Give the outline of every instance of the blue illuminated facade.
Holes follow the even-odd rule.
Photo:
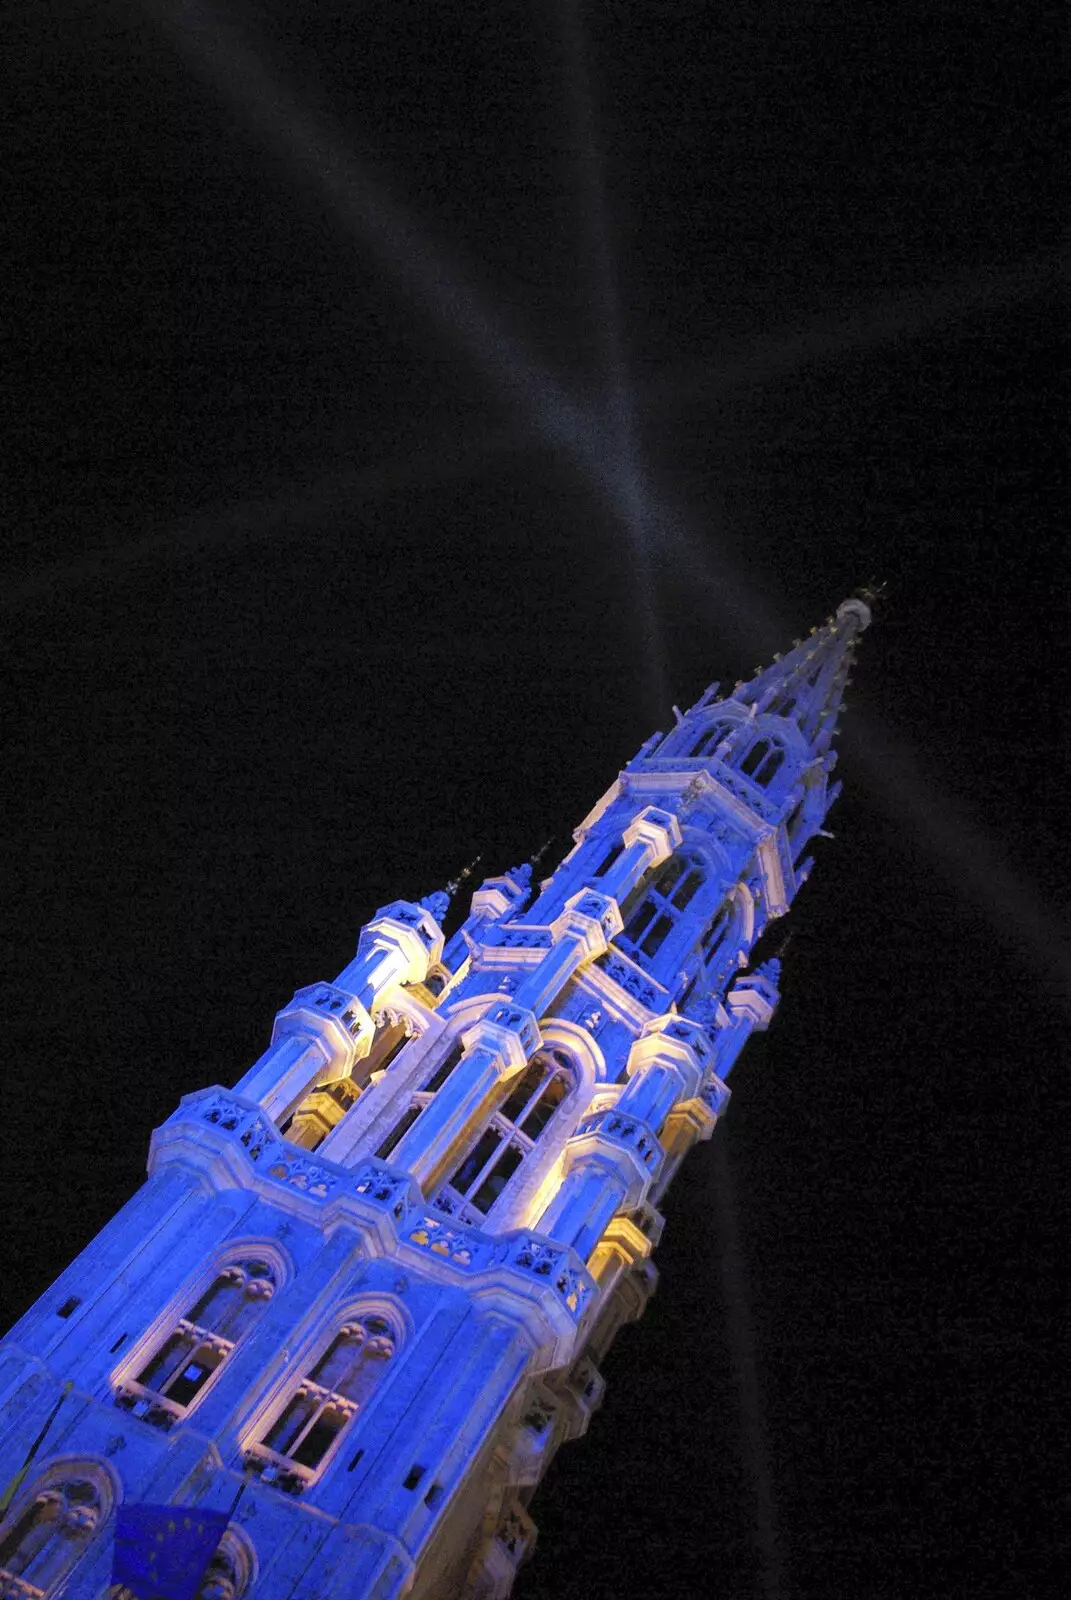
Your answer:
[[[335,979],[300,990],[277,1017],[269,1048],[235,1085],[190,1094],[152,1136],[147,1182],[0,1344],[0,1461],[14,1473],[69,1386],[0,1529],[0,1596],[119,1600],[109,1586],[116,1506],[125,1500],[227,1511],[244,1478],[248,1484],[200,1590],[201,1600],[488,1599],[506,1595],[535,1535],[527,1504],[558,1446],[583,1433],[603,1391],[597,1366],[622,1323],[640,1316],[654,1288],[660,1198],[691,1146],[710,1137],[729,1100],[728,1076],[751,1031],[767,1027],[777,1002],[778,962],[751,967],[750,951],[769,922],[784,915],[811,867],[805,852],[835,798],[833,737],[856,639],[870,620],[865,602],[854,598],[782,659],[720,699],[716,687],[639,750],[575,832],[575,848],[538,887],[526,865],[482,883],[458,932],[444,939],[445,893],[385,906],[361,932],[355,957]]]

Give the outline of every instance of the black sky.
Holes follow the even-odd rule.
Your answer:
[[[1055,1596],[1059,1214],[1066,1017],[1055,931],[1067,911],[1061,830],[1067,620],[1059,256],[1061,40],[1027,7],[630,5],[229,4],[227,8],[99,3],[20,9],[6,55],[8,217],[4,637],[11,733],[7,782],[5,1217],[0,1257],[7,1321],[27,1306],[140,1182],[150,1131],[187,1091],[241,1075],[294,987],[338,971],[377,905],[437,888],[478,851],[494,872],[567,835],[646,735],[716,677],[733,682],[871,577],[889,580],[889,602],[863,642],[843,746],[844,794],[794,911],[779,1018],[736,1069],[732,1115],[673,1187],[655,1302],[609,1359],[607,1402],[586,1440],[561,1454],[534,1506],[542,1543],[517,1598],[988,1596]],[[634,547],[602,484],[556,436],[504,355],[512,339],[575,405],[601,406],[614,298],[640,456],[654,495],[646,580],[660,643],[644,644]],[[498,332],[473,348],[473,305]]]

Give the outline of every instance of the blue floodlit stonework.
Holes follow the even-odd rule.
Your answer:
[[[115,1509],[121,1500],[227,1510],[248,1483],[199,1592],[202,1600],[489,1599],[507,1595],[536,1534],[526,1507],[558,1446],[581,1435],[603,1395],[599,1363],[622,1324],[641,1315],[655,1286],[660,1198],[692,1145],[710,1137],[729,1100],[728,1075],[752,1031],[766,1028],[778,1001],[776,960],[748,971],[752,947],[770,921],[784,915],[812,865],[804,853],[835,799],[833,737],[856,638],[871,618],[855,598],[783,658],[720,700],[715,685],[673,728],[650,738],[578,827],[572,852],[535,888],[527,865],[483,882],[458,933],[444,940],[445,893],[385,906],[360,933],[356,956],[334,980],[302,988],[276,1018],[270,1046],[233,1088],[213,1086],[188,1096],[152,1136],[146,1183],[0,1344],[0,1460],[3,1476],[18,1470],[65,1388],[70,1386],[0,1529],[0,1597],[120,1597],[110,1585]]]

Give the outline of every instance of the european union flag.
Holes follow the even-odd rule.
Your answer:
[[[112,1583],[124,1585],[137,1600],[193,1600],[229,1521],[229,1513],[168,1505],[132,1504],[117,1507]]]

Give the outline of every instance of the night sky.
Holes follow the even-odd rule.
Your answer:
[[[889,590],[862,645],[840,749],[845,791],[792,913],[779,1016],[736,1067],[732,1113],[671,1189],[656,1300],[607,1361],[608,1398],[584,1442],[564,1448],[533,1505],[541,1542],[517,1600],[948,1596],[1008,1600],[1055,1596],[1060,1240],[1056,1182],[1066,1110],[1062,733],[1067,692],[1064,414],[1060,374],[1061,48],[1028,7],[666,4],[321,5],[96,3],[19,7],[3,66],[13,238],[6,271],[3,647],[7,705],[5,1206],[0,1255],[6,1326],[138,1186],[151,1130],[186,1092],[242,1074],[294,988],[339,971],[376,906],[438,888],[478,853],[493,874],[549,844],[544,870],[638,744],[717,677],[731,685],[875,578]]]

